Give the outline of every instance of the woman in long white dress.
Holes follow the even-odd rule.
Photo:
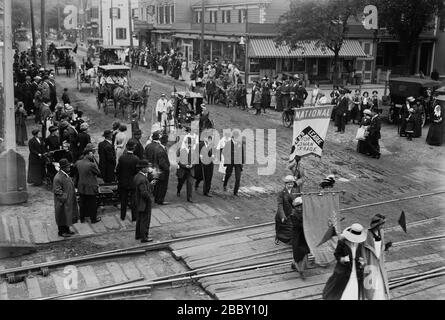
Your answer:
[[[345,229],[341,235],[334,254],[337,260],[337,263],[333,275],[329,278],[323,291],[323,299],[328,300],[363,300],[363,272],[365,264],[365,260],[362,256],[363,252],[363,244],[366,240],[367,234],[366,230],[359,224],[355,224]]]
[[[125,125],[121,125],[119,128],[119,132],[116,134],[115,141],[116,159],[119,159],[123,154],[125,150],[126,143],[128,142],[128,138],[126,134],[127,128]]]

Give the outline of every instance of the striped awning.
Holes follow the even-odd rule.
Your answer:
[[[301,48],[290,50],[289,46],[283,45],[277,47],[273,39],[251,39],[249,49],[249,58],[329,58],[334,57],[334,53],[330,49],[317,48],[314,40],[310,43],[303,43]],[[346,40],[345,41],[340,51],[339,56],[342,58],[363,57],[367,57],[358,40]]]

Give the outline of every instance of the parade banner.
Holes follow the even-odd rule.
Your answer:
[[[303,204],[303,225],[305,238],[311,253],[315,258],[315,263],[322,266],[325,266],[335,261],[334,253],[338,240],[336,236],[325,242],[320,245],[320,243],[330,228],[334,227],[338,235],[342,232],[340,224],[337,217],[340,210],[340,204],[339,193],[323,193],[321,194],[305,194],[302,196]]]
[[[312,154],[321,157],[330,121],[333,106],[322,106],[316,107],[295,109],[294,129],[293,138],[293,154],[290,156],[293,157],[297,155],[301,157]]]

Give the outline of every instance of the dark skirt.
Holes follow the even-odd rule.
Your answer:
[[[436,123],[432,122],[430,126],[426,140],[426,142],[430,145],[437,146],[441,146],[443,143],[444,130],[443,126],[443,122],[441,123]]]
[[[27,129],[26,125],[23,120],[23,122],[16,124],[15,129],[16,127],[16,143],[19,145],[24,145],[25,141],[29,140],[28,139],[27,134]]]
[[[45,174],[45,171],[44,162],[40,160],[35,160],[31,158],[29,160],[28,176],[28,180],[27,178],[29,184],[42,185]]]
[[[276,239],[286,244],[290,244],[292,239],[293,233],[292,221],[290,219],[286,219],[284,223],[281,220],[277,215],[275,218],[275,223]]]
[[[290,216],[292,223],[292,243],[293,257],[295,262],[301,262],[304,258],[310,251],[306,241],[304,233],[302,217],[302,213],[298,213]]]
[[[357,152],[361,154],[365,154],[369,153],[368,147],[368,143],[367,145],[366,141],[360,140],[358,140],[357,147]]]

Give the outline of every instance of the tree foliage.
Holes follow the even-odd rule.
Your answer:
[[[381,27],[386,27],[388,33],[400,41],[404,49],[409,52],[408,64],[409,66],[408,70],[413,68],[415,56],[418,48],[420,35],[425,31],[429,31],[435,27],[434,22],[435,16],[439,14],[443,8],[443,0],[375,0],[374,2],[378,9],[379,13],[379,20],[381,23]]]
[[[279,34],[275,41],[278,45],[285,44],[294,49],[301,47],[303,44],[315,41],[315,45],[324,50],[331,50],[334,54],[334,73],[338,78],[338,56],[344,42],[348,35],[349,29],[348,21],[352,19],[360,20],[366,3],[362,0],[292,0],[290,6],[290,10],[281,16],[278,24]]]

